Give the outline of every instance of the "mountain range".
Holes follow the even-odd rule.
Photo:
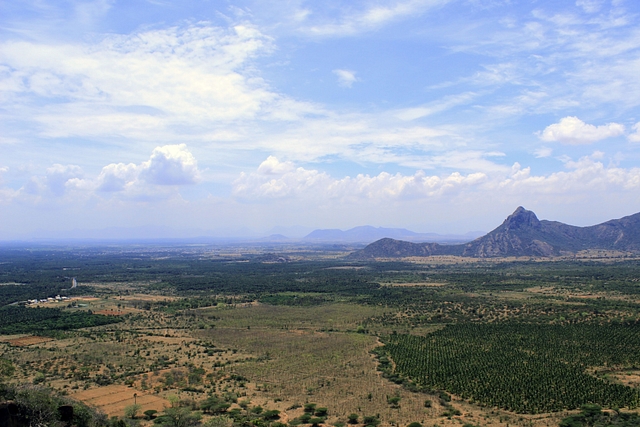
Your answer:
[[[626,252],[640,252],[640,213],[608,221],[601,224],[585,227],[572,226],[555,221],[539,220],[534,212],[518,207],[500,226],[485,235],[467,243],[446,245],[437,243],[416,243],[388,238],[381,239],[350,255],[350,259],[389,258],[415,256],[450,255],[482,258],[516,256],[541,256],[546,257],[573,254],[582,250],[593,249],[614,250]]]
[[[464,235],[443,235],[435,233],[419,233],[400,228],[390,228],[367,226],[359,226],[344,231],[339,229],[318,229],[311,232],[303,238],[304,241],[313,242],[339,242],[362,243],[369,243],[384,238],[389,238],[399,240],[418,242],[432,241],[441,242],[468,242],[482,233],[474,232],[470,232]]]

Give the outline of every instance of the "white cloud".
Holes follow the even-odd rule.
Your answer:
[[[176,194],[178,187],[198,183],[201,179],[196,160],[185,144],[156,147],[148,160],[139,164],[114,163],[104,166],[96,178],[85,178],[80,166],[56,164],[47,169],[45,176],[33,176],[16,194],[35,202],[44,202],[56,200],[86,200],[94,196],[101,198],[113,196],[136,200],[163,199]]]
[[[338,78],[338,81],[341,86],[346,87],[352,87],[353,83],[358,80],[355,75],[355,72],[353,71],[342,69],[336,69],[332,71]]]
[[[295,168],[290,162],[280,162],[275,156],[269,156],[258,168],[257,173],[246,174],[242,173],[239,178],[233,182],[233,194],[237,197],[244,199],[263,198],[281,198],[289,196],[302,196],[308,193],[309,189],[326,186],[330,180],[329,175],[313,170],[307,170],[303,168]]]
[[[160,185],[185,185],[197,183],[200,179],[196,160],[192,154],[187,149],[184,143],[179,145],[171,145],[160,147],[154,149],[150,159],[141,165],[140,177],[151,184]]]
[[[429,175],[420,169],[413,175],[382,173],[374,176],[363,174],[352,177],[333,178],[325,172],[297,167],[288,162],[282,163],[272,155],[253,173],[243,173],[233,183],[233,194],[237,199],[252,202],[258,200],[265,202],[288,198],[314,204],[329,205],[345,202],[382,203],[389,201],[416,200],[420,199],[436,201],[445,196],[461,196],[478,201],[495,197],[519,199],[524,195],[532,198],[540,196],[592,196],[596,194],[611,194],[640,190],[640,168],[625,169],[614,166],[605,167],[601,160],[605,153],[595,152],[589,156],[565,162],[566,171],[555,172],[547,175],[533,175],[530,167],[523,168],[518,162],[502,172],[486,173],[479,172],[464,174],[457,172],[441,175]],[[280,172],[267,174],[260,171],[265,163],[277,167]]]
[[[233,194],[240,199],[248,200],[293,197],[316,200],[323,199],[359,199],[382,200],[386,199],[428,197],[440,195],[460,187],[475,185],[486,180],[487,176],[483,173],[474,173],[465,176],[457,172],[442,176],[428,176],[421,170],[410,176],[381,172],[377,177],[365,174],[337,179],[317,170],[310,170],[300,167],[296,168],[290,163],[280,163],[273,155],[259,166],[257,173],[243,174],[233,182]],[[264,173],[264,164],[269,163],[271,174]],[[280,173],[273,173],[277,169]]]
[[[640,142],[640,121],[633,126],[633,129],[636,131],[628,136],[629,141],[634,142]]]
[[[137,165],[131,163],[129,164],[120,163],[116,164],[110,164],[104,167],[97,179],[97,190],[107,192],[116,192],[123,191],[127,185],[133,183],[136,179],[139,172],[139,169]]]
[[[583,121],[573,116],[562,118],[559,123],[553,124],[544,129],[539,136],[542,140],[550,142],[556,141],[565,144],[574,145],[589,144],[607,138],[619,136],[623,134],[625,130],[623,124],[614,123],[598,126],[584,123]]]
[[[346,198],[366,198],[374,200],[379,200],[399,198],[404,199],[432,197],[437,197],[452,191],[459,191],[463,188],[477,185],[487,179],[487,175],[483,173],[475,173],[464,175],[457,172],[442,176],[428,175],[421,170],[410,176],[398,173],[394,175],[384,172],[376,176],[372,176],[360,174],[353,178],[347,177],[333,183],[329,189],[330,195]]]
[[[634,77],[640,73],[640,31],[637,24],[637,14],[631,13],[627,7],[601,1],[583,0],[576,4],[584,10],[595,15],[587,16],[572,8],[537,6],[530,14],[500,19],[501,28],[492,23],[479,21],[477,25],[457,28],[447,34],[450,49],[456,52],[472,53],[495,59],[494,63],[483,61],[483,70],[468,78],[458,78],[438,86],[469,84],[502,89],[501,93],[506,95],[491,100],[482,107],[489,111],[491,119],[497,114],[523,115],[544,113],[565,114],[570,111],[598,111],[602,104],[607,104],[608,111],[619,111],[640,106],[640,80]],[[523,96],[527,92],[541,95],[537,97]]]
[[[553,149],[548,147],[540,147],[534,151],[536,158],[545,158],[550,157],[553,151]]]
[[[281,162],[274,156],[269,156],[266,160],[261,163],[257,170],[258,174],[265,175],[278,175],[290,172],[295,168],[292,162]]]
[[[7,41],[0,43],[0,96],[7,101],[19,102],[20,116],[40,122],[41,134],[48,137],[121,135],[137,138],[144,136],[151,139],[178,126],[197,126],[224,121],[253,118],[279,106],[283,99],[270,91],[264,81],[255,75],[250,64],[252,59],[271,50],[271,40],[251,27],[240,25],[227,29],[201,23],[196,25],[138,32],[130,35],[107,35],[97,44],[45,44],[29,41]],[[27,99],[44,105],[29,110]]]
[[[283,157],[300,162],[318,161],[327,156],[331,156],[358,163],[397,163],[402,165],[415,167],[416,163],[425,162],[423,167],[428,167],[427,162],[437,153],[464,146],[464,138],[457,134],[461,129],[434,128],[425,126],[404,126],[386,115],[345,115],[333,115],[302,121],[291,126],[279,133],[273,134],[256,135],[252,143],[247,144],[244,148],[253,148],[271,152],[278,157]]]
[[[69,187],[73,179],[80,178],[83,176],[83,171],[78,165],[67,165],[55,164],[46,170],[46,174],[43,176],[32,177],[23,190],[31,195],[39,195],[43,193],[49,193],[55,197],[59,197],[63,195]]]
[[[5,183],[4,179],[4,175],[9,171],[9,168],[2,166],[0,169],[0,203],[5,203],[11,201],[15,196],[15,191],[11,189],[3,187]]]
[[[80,2],[75,5],[75,11],[77,19],[79,22],[85,25],[93,24],[98,19],[106,14],[112,6],[115,0],[93,0],[95,1]]]
[[[403,1],[393,0],[378,3],[373,5],[369,2],[365,2],[366,7],[359,10],[353,7],[346,8],[337,18],[331,19],[327,19],[323,22],[305,27],[300,29],[309,35],[318,36],[341,36],[352,35],[376,29],[402,18],[416,16],[429,9],[448,3],[450,0],[407,0]],[[307,12],[303,17],[308,18],[314,16]]]
[[[568,197],[578,195],[617,193],[628,191],[637,191],[640,187],[640,168],[625,169],[614,166],[606,167],[600,160],[604,154],[596,151],[593,155],[583,157],[576,161],[570,160],[565,163],[567,171],[554,172],[548,175],[535,176],[531,174],[530,168],[519,169],[509,178],[498,183],[498,187],[512,195],[520,192],[529,196],[542,195],[564,195]]]
[[[603,5],[603,1],[601,0],[577,0],[576,3],[577,6],[582,8],[585,12],[589,13],[593,13],[597,12],[601,9]]]
[[[402,120],[409,121],[424,117],[448,110],[454,107],[467,104],[479,95],[473,92],[468,92],[466,93],[446,96],[442,99],[424,106],[409,108],[400,110],[394,115]]]

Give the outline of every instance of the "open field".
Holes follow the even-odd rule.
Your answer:
[[[8,339],[4,341],[13,346],[17,346],[19,347],[23,346],[27,346],[44,343],[52,340],[53,339],[48,337],[32,336],[23,337]]]
[[[152,409],[160,412],[170,406],[170,402],[167,400],[152,394],[147,394],[139,390],[124,386],[118,385],[110,385],[108,386],[92,389],[71,394],[70,397],[81,401],[100,410],[110,416],[122,415],[125,408],[135,402],[141,406],[140,412]],[[136,398],[132,397],[135,392]]]

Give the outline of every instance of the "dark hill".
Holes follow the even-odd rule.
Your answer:
[[[448,245],[433,243],[412,243],[391,239],[381,239],[350,255],[351,259],[363,259],[412,256],[447,255],[456,255],[470,257],[540,256],[555,256],[572,253],[588,249],[601,249],[633,252],[640,251],[640,213],[588,227],[577,227],[554,221],[539,220],[535,214],[519,206],[501,225],[489,233],[466,244]]]

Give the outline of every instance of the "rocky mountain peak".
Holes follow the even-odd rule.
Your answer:
[[[503,227],[507,230],[512,230],[529,228],[540,229],[540,222],[534,212],[527,210],[521,206],[514,211],[514,213],[507,217],[503,223]]]

